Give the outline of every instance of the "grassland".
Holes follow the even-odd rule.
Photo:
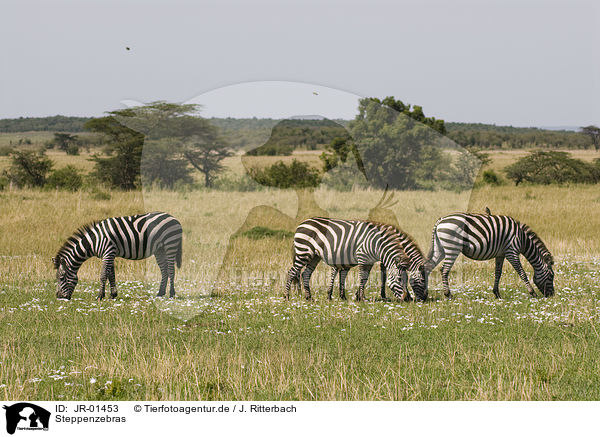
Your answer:
[[[377,300],[378,275],[372,273],[367,292],[372,299],[366,303],[327,301],[324,294],[328,270],[321,265],[313,277],[314,302],[306,302],[296,294],[289,303],[282,299],[283,278],[290,264],[290,238],[252,239],[237,232],[261,224],[276,229],[287,229],[295,223],[299,200],[293,191],[269,190],[249,193],[205,191],[181,192],[110,192],[110,200],[85,191],[74,193],[23,190],[0,192],[0,323],[2,327],[0,355],[0,396],[6,399],[142,399],[465,400],[600,400],[600,365],[596,358],[600,349],[600,194],[595,186],[481,188],[472,193],[434,192],[396,192],[399,201],[391,211],[427,252],[432,225],[439,216],[459,210],[481,211],[486,205],[495,213],[511,214],[534,227],[556,257],[556,297],[530,299],[516,274],[507,264],[501,284],[502,300],[492,298],[493,262],[458,262],[450,277],[455,299],[444,300],[437,270],[430,280],[430,301],[420,304]],[[160,209],[178,216],[184,228],[184,263],[176,278],[177,299],[155,299],[159,274],[155,262],[117,260],[116,271],[119,299],[96,302],[100,262],[91,259],[81,268],[79,285],[71,302],[56,300],[50,258],[75,228],[92,219]],[[374,190],[343,193],[320,190],[314,194],[315,204],[336,217],[365,218],[383,194]],[[356,287],[356,272],[352,272],[347,285]]]

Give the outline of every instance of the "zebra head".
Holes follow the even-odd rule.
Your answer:
[[[77,271],[69,267],[69,266],[63,257],[57,256],[56,258],[52,258],[52,260],[54,267],[57,271],[56,275],[57,281],[56,294],[57,298],[70,300],[75,287],[78,281]]]
[[[543,262],[540,268],[534,269],[534,276],[533,280],[536,286],[545,297],[549,297],[554,295],[554,284],[553,257],[548,253],[543,256]]]
[[[428,275],[424,265],[422,263],[420,266],[411,268],[409,271],[409,282],[414,293],[416,300],[420,300],[423,301],[427,299],[428,293]]]
[[[387,274],[386,283],[387,285],[398,299],[402,299],[407,296],[406,271],[405,267],[396,263],[394,263],[391,267],[387,269]]]

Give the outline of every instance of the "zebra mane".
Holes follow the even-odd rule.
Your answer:
[[[57,269],[59,267],[61,258],[71,249],[76,242],[82,238],[92,229],[100,222],[97,219],[78,228],[65,242],[58,251],[56,255],[53,259],[54,263],[54,267]]]
[[[522,224],[523,229],[526,235],[531,239],[534,244],[540,251],[545,262],[550,265],[554,264],[553,256],[539,236],[526,224]]]
[[[421,259],[425,260],[423,253],[418,245],[412,236],[405,232],[401,229],[391,224],[372,221],[368,222],[384,230],[386,235],[393,236],[397,234],[404,236],[411,246],[415,248]]]

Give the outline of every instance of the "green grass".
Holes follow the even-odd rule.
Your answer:
[[[559,265],[558,295],[551,299],[529,299],[515,274],[506,274],[503,300],[495,300],[488,289],[491,282],[488,269],[471,270],[466,284],[455,288],[455,299],[445,301],[436,290],[432,301],[422,304],[373,301],[365,303],[326,301],[323,288],[318,286],[314,303],[296,296],[286,303],[274,289],[261,285],[237,287],[217,296],[197,295],[197,283],[180,281],[177,300],[155,299],[156,283],[120,282],[120,298],[99,303],[94,300],[97,283],[81,283],[72,302],[53,299],[53,282],[23,282],[2,288],[0,321],[4,327],[0,374],[4,399],[77,399],[335,400],[600,400],[600,365],[596,359],[600,341],[598,333],[598,262]],[[372,283],[368,293],[376,295],[376,283]]]

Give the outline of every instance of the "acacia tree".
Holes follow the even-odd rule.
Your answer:
[[[575,183],[597,183],[600,178],[600,174],[596,163],[587,163],[578,159],[572,158],[569,153],[560,151],[535,151],[513,163],[504,169],[508,178],[512,180],[518,185],[523,182],[527,182],[535,184],[541,184],[564,183],[570,182]]]
[[[193,167],[204,174],[205,186],[209,188],[213,187],[214,180],[217,174],[223,171],[222,160],[232,155],[232,152],[227,149],[226,145],[218,141],[209,141],[199,139],[191,140],[183,149],[183,155]]]
[[[591,138],[592,143],[594,146],[596,151],[600,151],[600,128],[596,126],[592,125],[584,127],[581,128],[581,132],[587,135]]]
[[[220,136],[217,128],[203,118],[199,117],[199,105],[191,104],[178,104],[159,101],[143,106],[134,108],[125,116],[119,117],[119,121],[135,131],[143,133],[146,139],[142,161],[145,180],[171,185],[178,181],[189,182],[189,169],[182,164],[184,160],[197,170],[203,173],[206,187],[212,187],[216,176],[223,171],[222,160],[231,155],[226,143]],[[163,169],[155,174],[149,171],[153,169]],[[164,148],[168,144],[168,150]]]
[[[53,144],[56,145],[59,150],[68,151],[71,145],[76,145],[78,140],[78,136],[67,133],[63,133],[55,132],[54,135]]]
[[[108,141],[104,151],[105,156],[95,155],[91,158],[95,163],[93,175],[99,180],[115,188],[131,190],[139,186],[141,156],[144,143],[144,135],[120,123],[117,118],[134,115],[130,109],[109,112],[109,116],[89,120],[84,125],[84,129],[104,134]]]

